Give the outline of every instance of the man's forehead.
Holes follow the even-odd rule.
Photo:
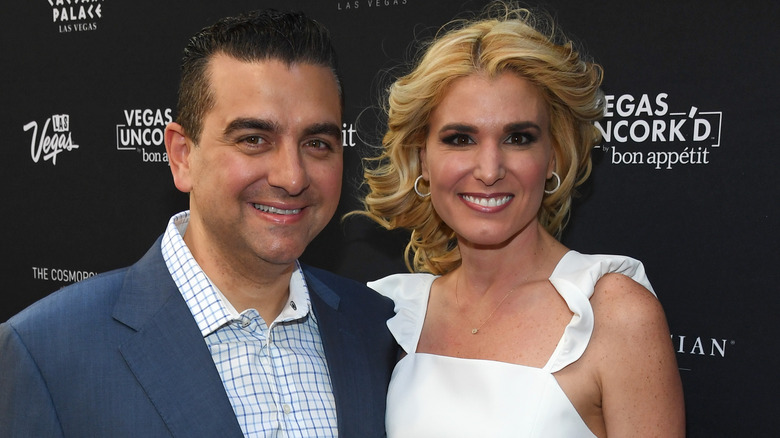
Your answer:
[[[288,62],[279,58],[273,57],[258,59],[241,59],[224,52],[217,52],[209,58],[206,69],[207,77],[211,78],[214,74],[223,72],[229,73],[235,69],[244,67],[251,69],[264,70],[274,67],[281,67],[288,71],[298,70],[301,71],[319,71],[318,74],[327,72],[339,94],[341,94],[338,79],[335,72],[327,65],[303,61]]]
[[[224,55],[213,60],[210,65],[210,91],[212,104],[204,115],[204,128],[210,126],[209,130],[216,129],[221,137],[228,137],[233,133],[246,131],[302,134],[306,132],[316,132],[321,135],[340,137],[342,106],[336,88],[335,80],[326,67],[310,64],[289,64],[276,60],[246,61]]]

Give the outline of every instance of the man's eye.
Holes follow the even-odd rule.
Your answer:
[[[266,141],[260,136],[254,135],[253,136],[249,136],[243,137],[239,139],[239,143],[248,145],[253,146],[262,144]]]
[[[316,139],[312,139],[314,140],[309,140],[304,144],[308,147],[315,149],[321,150],[325,150],[330,149],[330,145],[326,142],[322,140]]]

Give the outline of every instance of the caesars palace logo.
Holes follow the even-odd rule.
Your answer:
[[[702,111],[694,105],[683,111],[671,111],[667,92],[654,95],[643,94],[605,95],[604,119],[595,123],[602,135],[602,144],[597,146],[614,165],[648,165],[657,170],[663,169],[667,170],[684,165],[706,165],[710,163],[710,153],[720,147],[722,116],[721,111]]]
[[[51,7],[52,15],[52,20],[58,27],[59,33],[64,33],[90,31],[98,29],[98,22],[102,17],[104,0],[47,0]]]
[[[57,158],[60,153],[72,151],[79,148],[78,144],[74,143],[70,129],[70,116],[66,114],[59,114],[48,117],[41,128],[37,121],[31,121],[23,126],[23,130],[31,133],[31,159],[36,163],[50,161],[52,165],[57,165]]]

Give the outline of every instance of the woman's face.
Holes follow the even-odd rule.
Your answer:
[[[441,102],[431,114],[426,144],[420,153],[423,178],[429,182],[433,206],[440,217],[458,236],[459,244],[480,247],[502,246],[537,223],[537,213],[541,204],[546,179],[551,177],[554,169],[554,158],[547,105],[538,89],[531,83],[514,73],[506,72],[492,79],[480,74],[476,74],[457,79],[450,85]]]

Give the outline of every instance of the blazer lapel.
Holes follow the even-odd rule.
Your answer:
[[[364,349],[360,347],[359,329],[350,318],[345,318],[339,310],[340,298],[334,291],[304,268],[311,301],[317,320],[330,375],[337,410],[339,434],[346,437],[369,436],[360,428],[363,408],[364,391],[371,379],[363,373],[370,368],[366,359]]]
[[[162,258],[159,241],[128,273],[122,294],[114,312],[114,317],[138,332],[120,347],[120,351],[132,372],[166,423],[172,435],[187,437],[242,436],[241,430],[225,391],[220,377],[200,332],[186,304],[169,274]]]

